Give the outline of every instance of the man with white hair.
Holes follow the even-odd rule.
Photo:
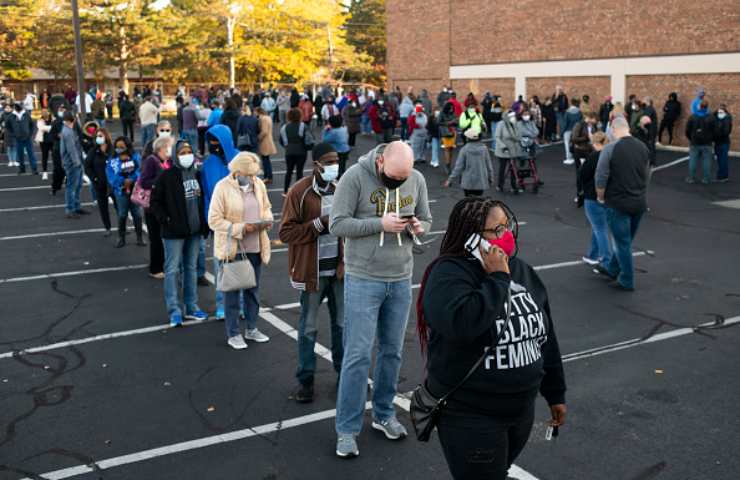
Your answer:
[[[430,230],[431,220],[426,183],[422,174],[413,169],[413,152],[407,144],[397,141],[380,145],[365,155],[342,176],[335,193],[329,223],[329,233],[345,240],[344,256],[345,268],[344,293],[345,316],[343,339],[344,354],[337,397],[336,431],[338,436],[336,454],[344,458],[357,456],[359,452],[356,441],[362,427],[367,393],[367,382],[376,335],[379,342],[374,373],[372,427],[383,432],[388,439],[397,440],[407,436],[407,431],[396,417],[393,401],[396,391],[405,334],[412,297],[411,278],[413,267],[412,247],[417,238]]]
[[[615,251],[608,264],[599,264],[595,270],[613,280],[609,285],[620,290],[634,291],[634,279],[632,249],[632,242],[637,232],[642,216],[647,209],[646,199],[649,162],[649,153],[647,147],[639,140],[631,136],[628,122],[622,117],[616,117],[612,124],[613,133],[616,141],[606,145],[600,154],[595,176],[595,183],[598,201],[607,206],[607,220],[615,242]]]

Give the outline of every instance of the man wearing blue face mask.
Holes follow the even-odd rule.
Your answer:
[[[312,402],[316,359],[314,351],[318,327],[318,310],[325,297],[328,301],[331,325],[332,358],[335,370],[339,376],[343,357],[344,289],[343,281],[344,273],[342,240],[329,232],[329,216],[333,202],[336,183],[339,173],[339,156],[333,146],[327,143],[319,143],[313,148],[314,174],[300,180],[290,188],[285,199],[279,235],[281,241],[289,245],[289,269],[292,286],[301,292],[300,300],[301,310],[298,331],[298,369],[296,375],[299,385],[292,398],[299,403]]]

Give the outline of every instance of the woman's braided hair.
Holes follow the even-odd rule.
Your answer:
[[[417,318],[417,332],[419,336],[422,354],[425,354],[429,338],[429,329],[424,317],[423,304],[424,293],[427,280],[431,271],[438,261],[445,257],[466,255],[465,244],[470,236],[481,232],[485,227],[486,220],[492,209],[499,207],[504,211],[512,225],[515,240],[518,236],[518,224],[512,210],[503,202],[486,197],[467,197],[457,203],[450,214],[446,231],[441,244],[439,256],[431,262],[425,271],[421,282],[420,289],[416,304]]]

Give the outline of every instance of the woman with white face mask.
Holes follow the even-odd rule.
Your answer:
[[[262,173],[259,158],[252,152],[240,152],[228,164],[229,174],[216,184],[208,211],[208,225],[214,233],[214,256],[221,262],[248,261],[254,270],[256,283],[254,288],[224,292],[225,321],[227,344],[237,350],[248,348],[245,339],[259,343],[268,342],[269,338],[257,329],[256,323],[259,311],[259,287],[261,267],[269,263],[271,254],[270,241],[267,233],[272,228],[273,216],[265,184],[258,176]],[[243,335],[240,330],[240,304],[242,295],[244,299],[244,311],[247,329]]]
[[[160,224],[165,253],[164,274],[164,295],[170,326],[175,327],[182,325],[183,318],[198,321],[206,320],[207,316],[198,306],[197,278],[196,267],[201,238],[208,235],[208,225],[205,221],[203,191],[199,173],[195,168],[193,150],[188,142],[181,140],[175,144],[171,158],[173,167],[163,171],[155,181],[150,200],[150,210]],[[179,298],[180,282],[178,278],[182,264],[183,273],[182,278],[183,302]]]
[[[125,237],[127,217],[131,215],[135,228],[138,246],[145,246],[146,244],[143,238],[143,232],[141,210],[138,205],[131,201],[131,195],[140,174],[141,162],[140,154],[134,151],[132,142],[126,137],[120,136],[113,143],[114,149],[111,160],[107,163],[106,172],[107,180],[115,196],[118,216],[118,230],[119,238],[116,248],[125,246]],[[106,202],[105,197],[98,201]]]

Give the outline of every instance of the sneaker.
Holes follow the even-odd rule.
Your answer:
[[[608,285],[610,287],[618,290],[630,292],[634,291],[634,288],[626,287],[616,280],[609,282]]]
[[[210,286],[210,281],[209,283],[205,276],[203,276],[197,278],[197,285],[200,286]]]
[[[66,216],[67,219],[79,219],[80,217],[80,215],[74,212],[72,213],[67,213]]]
[[[240,334],[235,336],[231,337],[227,340],[227,344],[231,347],[236,350],[240,350],[248,348],[248,346]]]
[[[185,314],[185,318],[190,320],[194,320],[201,321],[208,319],[208,315],[200,309],[196,309],[195,311],[188,313]]]
[[[215,317],[217,321],[224,321],[225,319],[225,311],[223,307],[216,309]]]
[[[586,256],[583,256],[582,259],[583,262],[591,266],[595,266],[600,264],[600,261]]]
[[[705,185],[709,185],[711,182],[711,180],[707,179],[703,179],[701,183]]]
[[[408,434],[406,428],[399,422],[395,416],[394,416],[383,422],[373,419],[372,423],[372,428],[383,432],[388,439],[393,440],[397,440],[406,437]]]
[[[729,182],[729,178],[721,178],[716,180],[716,183],[725,183]]]
[[[87,210],[83,209],[80,209],[76,211],[77,214],[82,215],[87,215],[91,214],[91,212]]]
[[[256,328],[252,329],[247,329],[243,337],[247,340],[250,340],[259,343],[263,343],[267,342],[271,339]]]
[[[574,159],[565,159],[563,162],[564,165],[573,165],[575,163]]]
[[[173,327],[181,327],[182,325],[182,315],[179,313],[173,313],[170,317],[170,326]]]
[[[616,280],[617,277],[613,275],[605,268],[600,264],[597,264],[593,270],[594,273],[606,276],[608,278],[614,280]]]
[[[149,273],[149,275],[151,278],[160,280],[165,278],[165,276],[163,272],[158,272],[160,273],[153,273],[155,274]]]
[[[336,455],[342,458],[350,458],[359,456],[359,451],[356,440],[354,434],[338,434],[337,439],[336,451]]]
[[[687,177],[685,180],[685,183],[690,184],[695,184],[696,182],[696,180],[695,179],[691,177]]]
[[[298,388],[292,395],[292,399],[299,403],[309,403],[313,402],[314,392],[313,385],[303,385],[301,384]]]

